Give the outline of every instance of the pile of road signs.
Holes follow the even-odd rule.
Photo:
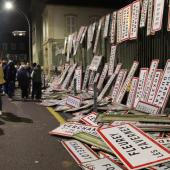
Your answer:
[[[67,65],[60,76],[56,77],[47,90],[46,95],[50,92],[49,99],[44,100],[41,104],[45,106],[52,106],[58,112],[64,112],[72,115],[72,119],[68,119],[66,123],[49,132],[50,135],[64,137],[62,144],[81,168],[86,170],[91,169],[97,170],[104,169],[141,169],[146,168],[151,170],[170,169],[170,118],[164,112],[170,93],[170,60],[168,60],[163,71],[158,68],[159,60],[152,60],[150,68],[140,68],[139,77],[134,77],[135,73],[138,68],[139,63],[135,60],[129,72],[123,68],[122,64],[118,63],[112,75],[108,75],[108,64],[103,64],[103,71],[98,67],[102,67],[101,56],[95,56],[91,65],[87,67],[83,80],[82,67],[75,65]],[[91,93],[94,83],[99,91]],[[95,101],[97,104],[97,113],[93,111]],[[97,92],[98,96],[93,97]],[[93,100],[96,97],[96,101]]]

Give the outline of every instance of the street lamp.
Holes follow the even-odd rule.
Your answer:
[[[31,23],[27,15],[20,9],[14,6],[13,2],[9,1],[6,1],[4,5],[4,9],[9,10],[7,11],[14,9],[26,19],[28,25],[29,33],[29,61],[31,65],[32,59],[32,55],[31,44],[32,46],[31,39]]]

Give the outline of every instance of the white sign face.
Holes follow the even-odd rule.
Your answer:
[[[149,97],[147,102],[152,104],[155,98],[158,88],[159,85],[161,81],[162,77],[163,70],[157,70],[155,74],[154,80],[153,81],[152,86]]]
[[[72,76],[77,65],[78,64],[75,64],[71,67],[70,68],[68,72],[68,74],[64,81],[62,85],[62,89],[68,88],[67,87],[68,85]]]
[[[141,130],[134,126],[129,124],[124,124],[126,125],[117,126],[104,129],[98,129],[98,132],[101,137],[106,143],[109,147],[114,153],[124,164],[129,170],[134,170],[152,166],[153,165],[158,164],[169,161],[170,159],[170,150],[166,148],[154,140],[149,136]]]
[[[163,145],[169,145],[170,143],[170,138],[159,138],[155,140],[157,141],[157,142]]]
[[[129,22],[131,18],[131,5],[127,5],[129,6],[123,8],[122,23],[122,36],[121,41],[124,41],[129,39],[130,27],[130,22]]]
[[[88,86],[90,86],[94,83],[95,73],[93,70],[90,74],[89,82]]]
[[[110,78],[101,92],[97,99],[100,101],[104,96],[106,93],[108,89],[112,84],[114,79],[115,79],[116,76],[119,72],[121,68],[122,64],[118,64],[115,70],[115,71]]]
[[[83,83],[82,89],[85,90],[87,86],[88,81],[90,72],[89,68],[89,64],[86,69],[86,70]]]
[[[130,39],[137,39],[138,29],[139,20],[140,12],[140,0],[138,0],[132,3],[132,13],[131,24],[130,35]]]
[[[93,71],[97,71],[101,62],[102,58],[102,56],[94,56],[89,69]]]
[[[98,126],[96,122],[95,122],[97,115],[95,112],[93,112],[91,113],[86,116],[82,118],[81,117],[81,121],[85,123],[86,125],[97,126]]]
[[[152,25],[152,21],[153,7],[153,0],[149,0],[148,5],[148,13],[147,26],[147,36],[151,35]]]
[[[104,159],[100,159],[93,161],[82,164],[82,166],[88,168],[90,170],[123,170],[123,168],[122,168],[114,161],[108,158],[102,158]]]
[[[80,107],[82,101],[80,100],[82,99],[72,96],[68,96],[66,103],[68,105],[76,108]]]
[[[115,12],[117,11],[113,12],[112,17],[111,29],[110,36],[110,40],[111,44],[115,43],[115,39],[116,29],[116,24],[117,12]]]
[[[137,104],[141,98],[143,93],[144,85],[145,85],[148,74],[148,68],[141,68],[140,70],[139,81],[136,94],[135,99],[134,106],[135,108]]]
[[[170,31],[170,2],[169,0],[169,5],[168,18],[168,22],[167,31]]]
[[[143,101],[147,101],[150,93],[151,88],[153,81],[156,71],[157,68],[159,63],[159,60],[152,60],[152,61],[148,75],[144,89],[144,92],[142,98]]]
[[[65,37],[64,43],[64,47],[62,53],[62,54],[66,54],[66,52],[68,41],[68,37]]]
[[[105,23],[103,35],[103,38],[106,38],[108,36],[108,32],[110,20],[110,14],[109,14],[107,15],[106,15],[105,19]]]
[[[59,79],[59,83],[60,85],[63,81],[68,71],[70,66],[68,65],[66,65],[63,73],[61,76],[60,81]]]
[[[73,38],[74,34],[70,34],[72,35],[69,35],[68,39],[67,52],[67,57],[66,61],[69,62],[70,58],[69,58],[72,50],[73,44]]]
[[[87,50],[89,50],[91,48],[94,34],[95,29],[96,25],[96,23],[94,23],[90,25],[87,32]]]
[[[124,83],[123,87],[122,87],[118,96],[116,100],[117,103],[121,103],[126,92],[126,90],[135,73],[136,69],[137,70],[139,63],[136,61],[135,60],[128,75]]]
[[[117,35],[116,33],[117,37],[117,43],[120,43],[121,42],[122,34],[122,29],[121,31],[122,27],[122,16],[123,10],[122,9],[118,11],[117,14]]]
[[[154,115],[159,114],[160,110],[160,108],[158,106],[154,105],[141,101],[139,101],[136,107],[136,110],[139,111],[144,112],[149,114],[153,114]]]
[[[162,22],[163,16],[164,6],[165,0],[155,0],[154,3],[154,7],[153,18],[152,27],[152,31],[156,32],[157,31],[161,30],[162,26]]]
[[[147,14],[148,6],[148,0],[143,0],[143,2],[141,12],[140,26],[140,28],[145,27]]]
[[[115,64],[116,52],[117,46],[113,46],[115,45],[111,46],[110,60],[109,65],[108,75],[111,76],[113,73],[114,68]]]
[[[105,80],[108,70],[108,64],[106,63],[101,74],[97,87],[100,91],[103,85],[104,80]]]
[[[76,140],[71,140],[67,141],[63,141],[61,142],[63,145],[71,155],[78,164],[81,164],[86,162],[93,161],[98,159],[98,156],[88,147],[80,142]]]
[[[156,166],[150,168],[150,170],[169,170],[170,168],[170,163],[168,162],[166,163],[160,164]]]
[[[54,135],[58,135],[62,136],[71,137],[75,134],[77,133],[84,132],[90,134],[94,136],[98,136],[97,132],[97,128],[99,128],[95,126],[91,126],[75,123],[66,123],[58,127],[50,132],[49,133],[49,134]]]
[[[120,71],[118,75],[114,86],[112,92],[112,100],[115,101],[117,96],[118,95],[121,88],[122,83],[123,85],[124,77],[126,76],[127,72],[127,70],[124,69],[120,70]]]
[[[101,18],[99,21],[98,29],[97,32],[94,46],[93,53],[95,54],[97,50],[97,47],[98,43],[101,30],[101,28],[103,21],[104,18]]]
[[[170,87],[170,60],[167,60],[167,62],[164,70],[164,74],[158,90],[157,94],[153,103],[155,105],[160,106],[158,107],[163,107],[166,102],[167,102],[170,90],[169,91]]]
[[[75,71],[76,87],[77,92],[78,91],[81,91],[82,81],[82,68],[80,67],[78,67]]]
[[[139,79],[140,78],[134,77],[132,80],[131,88],[129,93],[126,105],[130,108],[132,108],[134,103],[136,93]]]

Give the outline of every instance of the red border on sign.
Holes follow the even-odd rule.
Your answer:
[[[66,141],[61,141],[61,142],[66,149],[72,156],[77,163],[80,164],[84,163],[86,162],[81,162],[80,160],[74,153],[67,145],[65,142]],[[96,158],[97,161],[99,158],[97,154],[95,152],[94,154],[94,150],[93,152],[89,147],[86,146],[88,145],[85,145],[80,142],[83,146],[93,154]],[[76,141],[76,140],[75,139],[75,141]]]
[[[93,126],[92,124],[91,124],[86,120],[83,118],[89,117],[87,116],[94,114],[92,115],[97,115],[97,113],[95,112],[93,112],[88,115],[80,119],[82,121],[88,125]],[[94,121],[94,123],[95,123],[95,122]]]
[[[139,2],[139,7],[140,5],[139,10],[139,16],[137,22],[137,29],[138,27],[137,31],[137,35],[136,33],[137,36],[135,37],[131,37],[129,34],[129,39],[132,40],[138,39],[136,38],[138,37],[139,26],[140,12],[140,8],[141,6],[140,1],[142,0],[137,0],[132,3],[131,11],[131,15],[133,10],[132,8],[135,3]],[[130,34],[131,32],[132,22],[131,21],[130,28]],[[132,18],[131,19],[132,21]]]
[[[133,166],[119,151],[104,135],[100,130],[99,128],[98,131],[98,132],[100,135],[104,140],[112,149],[114,152],[120,159],[121,160],[130,168],[133,169],[139,168],[143,168],[150,165],[153,165],[162,161],[166,161],[167,159],[167,162],[170,158],[170,156],[167,158],[162,159],[155,161],[143,164],[137,166]],[[134,129],[148,139],[156,145],[160,147],[163,150],[169,154],[170,154],[170,150],[160,144],[153,139],[148,135],[138,128],[132,125],[127,123],[127,125],[131,126]],[[112,128],[115,127],[119,127],[117,126],[113,126]],[[106,128],[104,129],[108,129],[110,128]]]
[[[135,106],[137,107],[139,103],[143,103],[149,105],[149,106],[153,106],[153,107],[157,108],[157,113],[155,114],[158,114],[161,108],[158,106],[154,104],[149,103],[144,101],[138,101],[137,105]],[[136,111],[141,111],[139,110],[138,110]],[[145,113],[146,113],[146,112],[145,111]]]
[[[160,18],[161,19],[161,23],[159,28],[154,30],[153,29],[153,20],[152,18],[152,23],[151,32],[155,32],[161,30],[162,26],[162,22],[163,18],[162,20],[163,16],[163,12],[165,7],[165,0],[164,2],[164,7],[161,12],[162,14]],[[154,6],[155,8],[156,1],[157,0],[154,0]],[[155,16],[155,10],[154,8],[153,16]]]
[[[158,88],[158,91],[161,85],[162,81],[162,80],[166,71],[168,64],[169,61],[170,63],[170,59],[168,59],[166,63],[166,64],[163,74],[160,84]],[[164,101],[162,106],[164,106],[168,99],[165,98],[165,101]],[[156,98],[157,94],[156,94],[155,98]],[[155,101],[155,99],[153,100]],[[168,92],[169,94],[169,91]],[[153,101],[153,103],[154,103],[154,102]]]

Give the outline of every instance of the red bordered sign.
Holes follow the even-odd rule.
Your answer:
[[[93,112],[84,117],[80,119],[80,120],[86,124],[86,125],[97,126],[98,126],[96,122],[95,122],[97,115],[97,113]]]
[[[152,31],[155,32],[161,30],[162,26],[162,22],[164,7],[165,0],[155,0],[154,3],[154,9],[153,16]]]
[[[167,102],[170,92],[170,58],[169,61],[168,59],[164,70],[164,74],[162,80],[158,89],[158,90],[157,94],[153,103],[154,104],[160,107],[163,107]]]
[[[152,86],[148,100],[148,103],[153,103],[154,100],[157,93],[158,89],[159,86],[162,78],[163,72],[163,70],[159,69],[157,69],[155,75],[152,85]]]
[[[153,115],[159,114],[160,110],[160,107],[157,106],[146,102],[140,101],[139,101],[136,107],[136,110],[150,114],[155,114]]]
[[[133,170],[140,169],[153,166],[154,165],[169,161],[170,159],[170,150],[160,144],[154,140],[140,129],[134,126],[129,124],[124,124],[126,125],[116,126],[104,129],[98,129],[98,132],[101,137],[106,143],[108,146],[114,153],[124,164],[129,170]]]
[[[91,149],[86,145],[85,145],[80,142],[76,140],[71,140],[67,141],[63,141],[61,142],[62,144],[74,159],[78,164],[81,164],[86,162],[93,161],[99,159],[98,155],[94,153],[92,149]]]
[[[144,85],[145,85],[148,74],[148,68],[141,68],[140,70],[139,81],[136,94],[135,99],[134,106],[135,108],[137,104],[141,98],[143,93]]]
[[[136,93],[139,79],[138,77],[134,77],[132,80],[131,88],[128,96],[127,103],[126,102],[127,107],[132,108],[134,103]]]
[[[130,39],[136,39],[138,34],[138,26],[139,22],[140,10],[140,0],[138,0],[132,3],[132,15],[131,24],[130,35]]]
[[[68,96],[66,103],[68,105],[76,108],[80,107],[82,100],[80,98],[73,96]]]
[[[121,30],[122,26],[122,15],[123,11],[121,8],[117,13],[117,35],[116,33],[117,37],[117,43],[120,43],[121,42],[122,32]]]
[[[48,133],[51,135],[56,135],[68,137],[72,137],[73,135],[77,133],[84,132],[90,134],[94,136],[98,136],[97,132],[97,128],[99,127],[95,126],[92,126],[86,125],[75,123],[70,123],[68,122],[58,127],[50,132]]]

